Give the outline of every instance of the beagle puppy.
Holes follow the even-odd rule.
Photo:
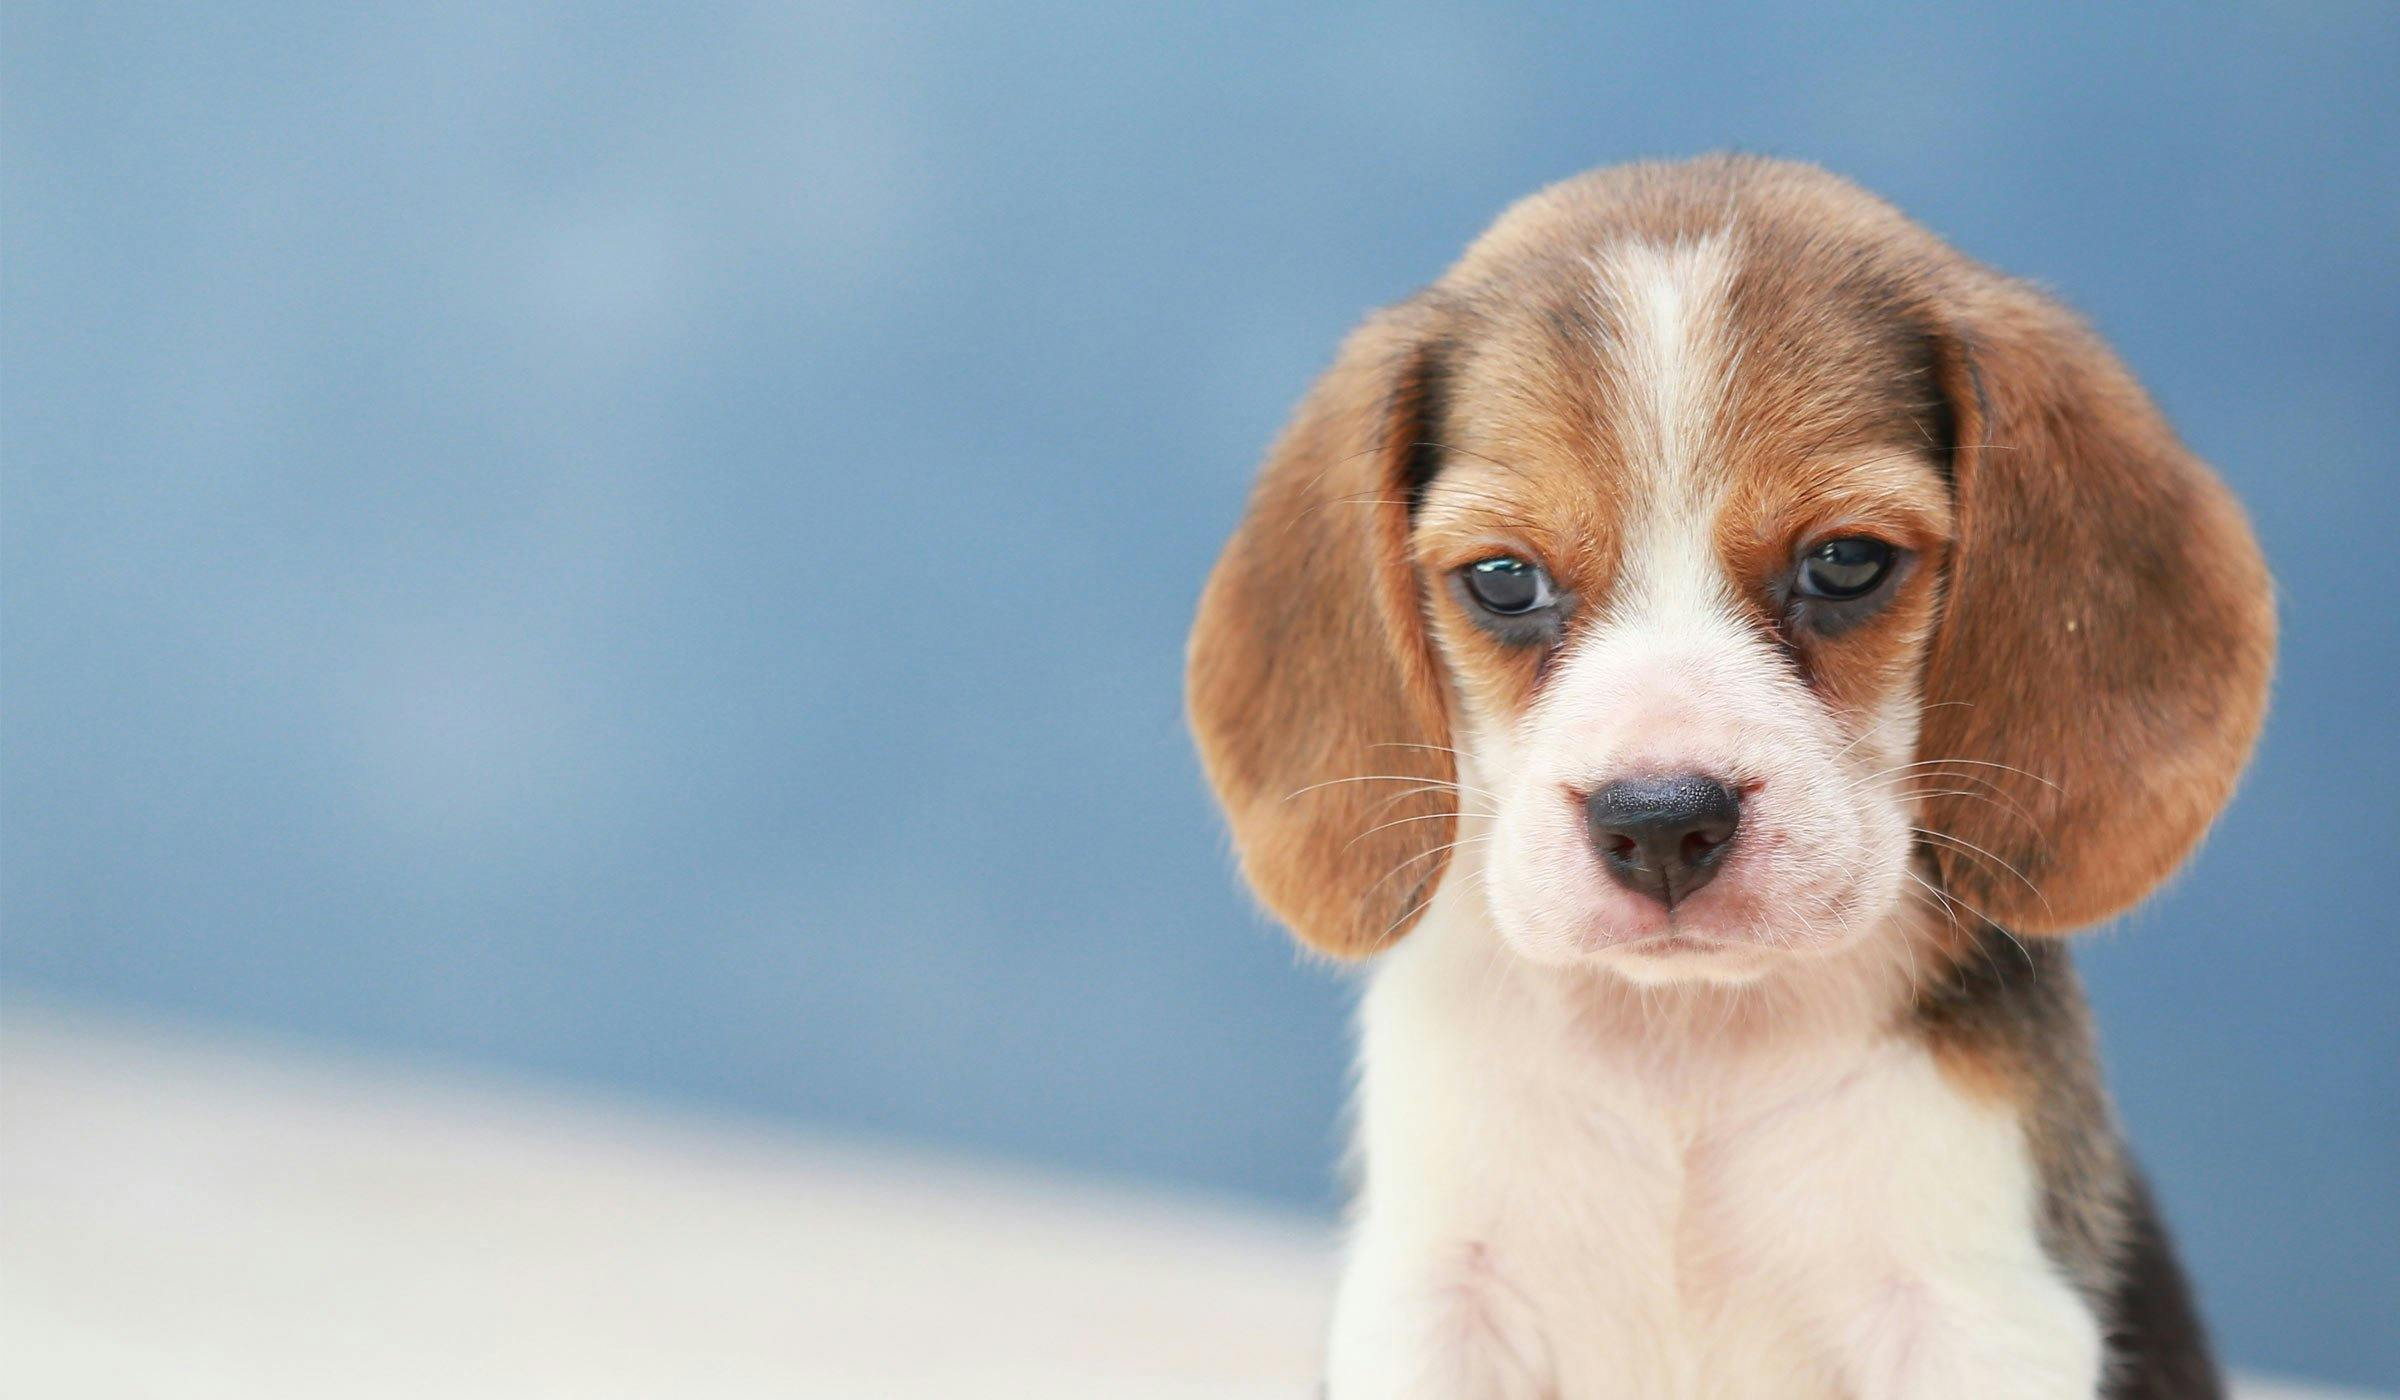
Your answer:
[[[2275,645],[2271,582],[2239,507],[2106,347],[2059,303],[1962,256],[1870,194],[1806,164],[1727,157],[1599,170],[1516,204],[1433,286],[1366,321],[1297,410],[1204,594],[1190,648],[1188,709],[1250,885],[1310,948],[1369,963],[1360,1012],[1359,1183],[1326,1366],[1332,1400],[1402,1397],[2209,1397],[2221,1390],[2188,1289],[2111,1114],[2073,965],[2058,939],[2141,900],[2190,852],[2225,801],[2260,729]]]

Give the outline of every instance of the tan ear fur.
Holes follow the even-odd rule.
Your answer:
[[[1226,811],[1246,876],[1264,903],[1305,942],[1335,956],[1363,956],[1389,944],[1414,923],[1446,867],[1457,809],[1444,692],[1428,642],[1418,577],[1408,558],[1410,463],[1424,448],[1424,420],[1438,385],[1415,311],[1405,307],[1380,314],[1354,333],[1269,454],[1246,516],[1208,581],[1190,643],[1186,698],[1205,769]]]
[[[2117,357],[2067,311],[2024,285],[1995,279],[1972,295],[1945,378],[1959,441],[1953,464],[1958,520],[1941,626],[1928,665],[1921,756],[1943,780],[1923,786],[1962,790],[1928,803],[1929,845],[1945,886],[1974,911],[2020,933],[2062,933],[2118,913],[2152,891],[2192,849],[2226,800],[2262,725],[2276,639],[2271,580],[2238,503],[2177,437]]]

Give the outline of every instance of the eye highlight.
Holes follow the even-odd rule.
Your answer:
[[[1837,602],[1858,600],[1873,592],[1889,575],[1898,552],[1886,542],[1866,537],[1844,537],[1825,541],[1806,552],[1798,563],[1794,584],[1796,592],[1805,597]]]
[[[1499,617],[1520,617],[1555,605],[1556,592],[1548,573],[1539,565],[1515,556],[1500,556],[1472,563],[1460,572],[1467,593],[1480,608]]]

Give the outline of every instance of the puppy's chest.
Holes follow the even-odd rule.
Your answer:
[[[1520,1259],[1528,1295],[1539,1298],[1561,1373],[1649,1377],[1636,1393],[1744,1396],[1843,1393],[1831,1337],[1946,1252],[1978,1249],[1967,1227],[1947,1246],[1936,1238],[1957,1225],[1939,1202],[1944,1184],[1932,1153],[1904,1136],[1945,1118],[1949,1107],[1898,1064],[1887,1061],[1768,1088],[1628,1076],[1591,1096],[1582,1153],[1572,1145],[1575,1125],[1564,1123],[1560,1150],[1582,1157],[1584,1168],[1555,1202],[1557,1229],[1498,1210],[1493,1231],[1516,1242],[1500,1253]],[[1542,1188],[1521,1179],[1522,1200]],[[1949,1189],[1980,1189],[1978,1183],[1950,1181]]]
[[[2013,1114],[1954,1087],[1920,1046],[1903,1039],[1861,1037],[1772,1052],[1664,1056],[1563,1048],[1530,1021],[1494,1028],[1440,1072],[1423,1063],[1396,1067],[1415,1084],[1402,1122],[1376,1123],[1378,1088],[1368,1094],[1369,1196],[1361,1230],[1415,1234],[1423,1257],[1473,1260],[1458,1285],[1537,1338],[1563,1394],[1713,1396],[1855,1394],[1860,1355],[1907,1342],[1924,1324],[1925,1299],[2001,1286],[2048,1294],[2057,1286],[2035,1235],[2036,1178]],[[1370,1061],[1371,1079],[1393,1069]]]

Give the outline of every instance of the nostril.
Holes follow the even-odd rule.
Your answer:
[[[1693,831],[1682,839],[1679,855],[1686,864],[1697,865],[1711,859],[1725,844],[1726,836],[1703,831]]]

